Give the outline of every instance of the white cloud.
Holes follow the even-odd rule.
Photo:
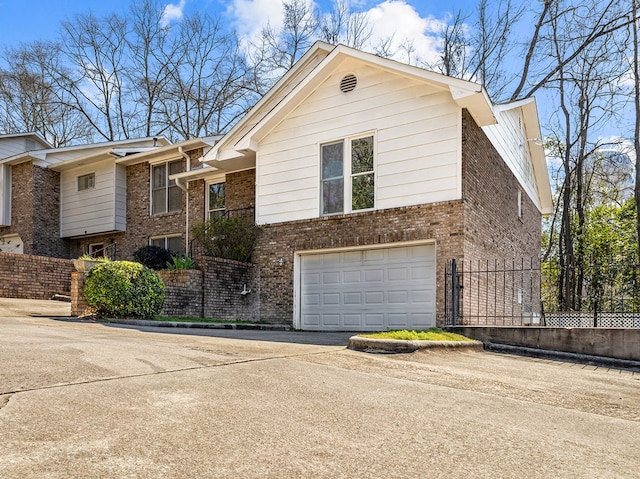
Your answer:
[[[177,21],[181,19],[183,15],[183,11],[187,0],[180,0],[179,4],[176,5],[172,4],[168,4],[164,7],[162,19],[162,24],[166,26],[173,21]]]
[[[441,30],[445,22],[437,19],[432,16],[421,17],[418,11],[404,0],[386,0],[369,10],[367,14],[369,21],[373,28],[371,42],[372,48],[389,38],[393,38],[391,50],[397,52],[395,58],[400,61],[414,63],[417,56],[423,61],[430,62],[435,61],[439,40],[436,33]],[[408,43],[415,49],[408,58],[406,52],[403,52],[401,46]]]
[[[283,0],[233,0],[227,9],[227,14],[233,18],[234,26],[239,36],[244,40],[255,41],[259,38],[263,28],[270,24],[274,29],[278,30],[282,25],[282,20]]]
[[[389,38],[393,38],[390,50],[396,53],[394,58],[400,61],[415,63],[417,58],[429,62],[435,60],[439,40],[436,33],[441,30],[446,20],[439,20],[432,16],[422,17],[418,11],[405,0],[385,0],[364,11],[372,28],[372,34],[367,46],[369,51],[373,51],[381,42]],[[282,25],[283,0],[233,0],[229,5],[226,12],[232,20],[233,24],[241,39],[245,41],[256,41],[259,37],[262,30],[268,23],[277,31]],[[410,43],[414,49],[408,59],[407,52],[400,47]],[[364,7],[365,0],[351,0],[352,6]],[[307,0],[311,8],[318,7],[312,0]]]

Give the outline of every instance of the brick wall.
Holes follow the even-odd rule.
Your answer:
[[[34,299],[50,299],[54,294],[62,292],[69,292],[71,288],[71,273],[75,270],[71,260],[37,256],[25,254],[0,253],[0,296],[4,297]]]
[[[226,185],[226,210],[232,210],[243,209],[255,206],[255,169],[252,169],[226,175],[225,181]]]
[[[33,254],[63,258],[69,258],[69,245],[68,241],[60,237],[60,173],[52,170],[35,166],[33,170],[34,183],[33,196],[34,209],[33,214]]]
[[[463,210],[461,201],[448,202],[340,216],[336,216],[264,226],[253,259],[260,267],[261,291],[261,319],[265,321],[291,323],[293,316],[293,260],[295,251],[388,244],[406,241],[436,240],[436,269],[437,277],[436,314],[439,324],[444,318],[444,272],[447,259],[463,253]],[[281,266],[280,257],[285,261]]]
[[[149,237],[162,235],[179,234],[184,234],[185,226],[185,194],[182,194],[183,207],[181,211],[150,216],[150,177],[151,165],[145,162],[127,167],[127,233],[122,239],[119,245],[121,259],[132,259],[132,254],[138,249],[149,244]]]
[[[32,220],[33,210],[33,186],[34,182],[32,161],[11,166],[12,182],[11,226],[0,227],[0,235],[9,234],[18,234],[24,245],[24,253],[29,254],[33,254],[33,224]]]
[[[514,262],[519,267],[523,260],[528,264],[539,257],[541,242],[541,214],[526,193],[522,190],[522,216],[518,217],[518,191],[521,187],[518,181],[483,132],[477,125],[466,109],[463,113],[463,187],[464,209],[464,267],[466,271],[473,270],[502,269],[507,270],[502,274],[466,274],[464,287],[461,293],[462,303],[462,322],[482,319],[490,324],[497,324],[506,317],[540,313],[539,281],[525,280],[508,271]]]
[[[168,270],[156,271],[166,286],[166,294],[162,312],[162,316],[185,317],[198,318],[203,317],[203,276],[202,271],[195,269],[191,270]]]
[[[218,319],[255,321],[260,318],[261,280],[258,266],[251,264],[217,258],[200,256],[196,259],[203,273],[204,279],[204,316]],[[240,294],[245,285],[251,292],[245,295]]]
[[[25,254],[29,254],[63,258],[69,258],[69,242],[60,238],[59,220],[60,182],[58,172],[36,166],[30,161],[10,167],[12,171],[12,217],[10,226],[0,227],[0,236],[8,234],[18,234],[23,242]]]
[[[87,302],[83,292],[86,279],[86,273],[84,272],[75,271],[71,273],[71,316],[78,317],[88,316],[92,314],[92,309]]]
[[[465,234],[465,248],[464,255],[466,260],[484,260],[520,258],[537,258],[540,252],[541,230],[541,214],[525,192],[522,192],[523,204],[523,216],[519,218],[517,212],[519,183],[509,168],[504,162],[484,133],[477,125],[469,113],[464,109],[463,116],[463,140],[462,144],[463,166],[463,187]]]

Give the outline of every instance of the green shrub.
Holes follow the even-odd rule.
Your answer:
[[[167,263],[172,262],[172,255],[170,251],[162,247],[149,245],[140,248],[133,253],[133,256],[136,261],[153,270],[161,270],[167,268]]]
[[[197,269],[197,265],[193,259],[186,255],[180,256],[182,255],[173,256],[171,261],[166,263],[167,268],[171,270],[188,269]]]
[[[157,274],[152,270],[139,263],[127,261],[112,261],[97,265],[88,272],[84,288],[84,294],[88,303],[94,310],[98,317],[126,318],[152,318],[161,312],[165,296],[165,288],[164,284]]]
[[[85,260],[99,262],[106,262],[110,261],[110,258],[104,256],[100,256],[94,257],[87,253],[83,254],[76,259],[81,260]]]
[[[258,237],[261,231],[260,227],[240,217],[213,217],[202,223],[196,225],[192,228],[193,236],[203,247],[206,255],[245,262],[249,261],[253,252]]]

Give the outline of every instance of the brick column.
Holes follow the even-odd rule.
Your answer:
[[[86,273],[84,272],[75,271],[71,273],[71,316],[79,317],[91,315],[92,314],[90,306],[87,303],[83,291],[86,278]]]

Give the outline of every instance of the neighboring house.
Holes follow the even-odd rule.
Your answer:
[[[105,247],[120,242],[118,256],[125,257],[141,246],[150,243],[147,235],[127,235],[127,229],[152,216],[151,210],[159,201],[147,204],[145,209],[132,210],[130,204],[145,193],[156,187],[158,197],[171,191],[167,171],[163,177],[159,167],[156,171],[156,183],[150,181],[149,166],[140,174],[127,166],[128,159],[133,155],[159,149],[170,144],[165,138],[146,138],[57,148],[52,148],[42,140],[39,144],[42,148],[18,151],[0,148],[0,178],[1,217],[0,244],[5,244],[4,251],[63,258],[75,257],[85,253],[102,255]],[[21,134],[10,138],[0,137],[0,145],[6,145]],[[176,203],[183,201],[181,191],[177,198]],[[183,170],[181,166],[173,168],[175,173]],[[6,246],[20,244],[18,250]],[[180,155],[180,166],[186,161]],[[159,209],[153,213],[160,214],[165,211]],[[164,222],[160,218],[159,227]],[[184,226],[178,230],[183,233]]]
[[[20,235],[14,232],[9,231],[6,227],[11,225],[12,201],[12,176],[10,166],[0,161],[0,252],[24,253],[24,243]],[[0,135],[0,160],[8,157],[12,157],[29,151],[45,149],[51,148],[51,145],[37,133],[23,133],[21,134],[6,134]],[[39,192],[32,189],[27,198],[19,198],[19,202],[27,202],[31,204],[38,199]],[[33,183],[25,186],[28,188],[33,186]],[[31,229],[33,226],[26,226]]]
[[[120,167],[126,168],[127,186],[127,231],[117,238],[119,255],[123,257],[131,257],[132,253],[142,246],[151,245],[163,247],[177,254],[189,253],[190,246],[190,234],[192,226],[203,221],[208,213],[205,204],[205,170],[211,169],[200,162],[202,155],[211,148],[218,137],[204,137],[164,146],[117,159],[115,163]],[[187,184],[172,178],[186,173],[191,173],[191,182]]]
[[[537,257],[540,247],[542,215],[551,213],[552,204],[544,153],[538,140],[541,136],[534,99],[494,106],[481,86],[344,47],[316,43],[246,115],[204,155],[203,161],[209,168],[171,176],[182,184],[205,181],[208,205],[216,205],[218,193],[226,189],[226,209],[255,206],[255,221],[264,228],[253,258],[260,268],[259,289],[261,320],[290,323],[296,328],[316,330],[376,330],[392,328],[423,328],[442,323],[444,316],[444,270],[450,258],[479,259]]]

